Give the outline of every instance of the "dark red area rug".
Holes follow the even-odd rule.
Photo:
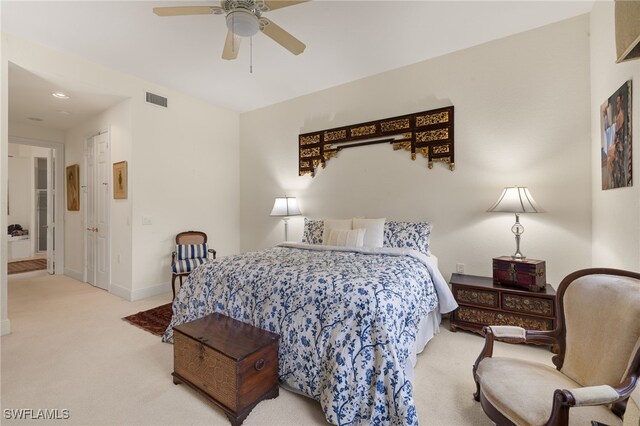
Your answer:
[[[142,311],[132,315],[122,318],[125,320],[155,335],[161,336],[169,325],[172,318],[172,304],[168,303],[146,311]]]

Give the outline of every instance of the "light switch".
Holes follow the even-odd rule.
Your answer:
[[[148,215],[143,215],[142,218],[142,224],[145,225],[151,225],[153,221],[152,217]]]

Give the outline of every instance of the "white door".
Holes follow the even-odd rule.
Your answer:
[[[55,253],[54,239],[55,237],[55,201],[55,182],[54,175],[55,167],[54,163],[53,148],[48,151],[47,162],[47,228],[46,232],[47,236],[46,248],[47,258],[47,270],[50,275],[55,273],[54,265]]]
[[[108,290],[110,278],[109,274],[110,270],[109,227],[110,177],[109,156],[109,136],[107,132],[94,137],[96,154],[95,159],[96,186],[95,189],[95,209],[96,259],[95,263],[96,267],[96,286],[106,290]]]
[[[87,140],[86,151],[86,182],[85,257],[85,281],[102,289],[108,290],[110,278],[109,219],[110,186],[109,159],[109,133],[103,133]]]

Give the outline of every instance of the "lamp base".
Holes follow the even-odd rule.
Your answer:
[[[527,259],[522,253],[518,252],[516,252],[516,253],[510,256],[513,260],[519,261],[523,261]]]
[[[520,241],[522,233],[524,233],[524,227],[520,223],[519,218],[519,214],[516,212],[515,217],[516,222],[511,229],[515,236],[516,246],[516,251],[511,257],[512,259],[517,260],[524,260],[527,258],[520,251]]]

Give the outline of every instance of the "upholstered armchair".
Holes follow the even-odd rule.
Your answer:
[[[175,285],[176,278],[180,278],[180,286],[182,286],[183,277],[187,276],[196,268],[203,263],[209,258],[216,259],[216,250],[207,247],[207,236],[204,232],[196,231],[188,231],[177,234],[176,239],[176,249],[172,254],[172,260],[171,264],[172,274],[172,290],[174,299],[176,294]]]
[[[635,388],[640,372],[640,274],[626,271],[600,268],[580,270],[567,276],[560,284],[555,305],[557,324],[553,331],[533,331],[511,326],[489,326],[484,328],[485,346],[472,368],[477,390],[474,396],[490,419],[498,425],[591,425],[593,421],[609,425],[621,424],[629,396]],[[558,353],[551,359],[557,369],[530,361],[492,356],[494,339],[506,339],[507,341],[557,345]]]

